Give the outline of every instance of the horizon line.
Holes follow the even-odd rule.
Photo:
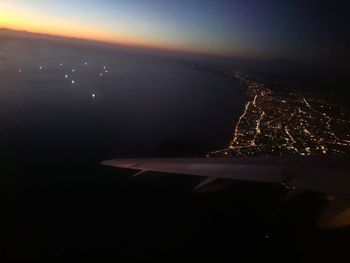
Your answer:
[[[185,55],[200,56],[228,60],[234,59],[253,60],[268,60],[274,58],[262,57],[258,57],[227,55],[215,53],[206,53],[198,51],[179,49],[144,44],[130,43],[114,41],[110,41],[102,39],[89,38],[81,37],[70,36],[59,34],[54,34],[45,32],[41,32],[15,28],[0,26],[0,30],[4,30],[9,31],[20,33],[24,33],[36,35],[43,37],[53,37],[79,41],[92,42],[103,44],[128,48],[131,48],[147,50],[173,53],[179,53]]]
[[[135,48],[148,50],[181,53],[189,55],[196,55],[214,57],[229,58],[229,56],[211,53],[207,53],[189,50],[185,50],[172,48],[168,48],[160,46],[146,45],[143,44],[129,43],[114,41],[103,40],[101,39],[89,38],[69,36],[60,34],[55,34],[28,30],[24,29],[20,29],[0,26],[0,30],[10,31],[20,33],[24,33],[36,35],[43,37],[53,37],[79,41],[92,42],[103,44],[108,44],[108,45],[124,47],[129,48]]]

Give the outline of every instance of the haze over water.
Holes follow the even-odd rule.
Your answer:
[[[223,77],[194,69],[187,65],[147,54],[135,49],[99,45],[71,40],[38,38],[34,41],[30,37],[20,38],[9,36],[0,43],[1,77],[0,102],[2,109],[0,115],[2,139],[6,155],[27,158],[69,158],[73,157],[98,159],[128,156],[153,156],[172,151],[172,141],[184,146],[185,151],[203,153],[226,145],[231,138],[232,129],[241,112],[243,101],[243,90],[238,83]]]

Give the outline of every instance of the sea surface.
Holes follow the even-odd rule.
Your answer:
[[[73,40],[9,36],[5,35],[0,43],[0,106],[1,139],[5,155],[17,157],[74,158],[83,156],[95,160],[117,157],[129,157],[160,156],[166,154],[203,154],[207,151],[226,146],[231,138],[233,128],[241,112],[244,100],[244,90],[237,82],[224,77],[196,70],[186,65],[142,52],[136,49],[106,46]]]

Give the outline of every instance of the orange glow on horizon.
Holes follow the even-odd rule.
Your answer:
[[[205,52],[195,52],[184,46],[177,46],[165,41],[159,41],[150,38],[143,39],[130,35],[125,28],[118,30],[117,25],[115,31],[121,33],[112,35],[112,34],[98,27],[79,23],[79,21],[69,21],[61,19],[55,19],[51,18],[49,20],[42,16],[37,16],[33,13],[30,13],[28,10],[24,11],[19,8],[18,9],[14,6],[5,8],[0,3],[0,28],[4,28],[12,30],[23,31],[34,33],[65,37],[85,40],[89,40],[130,46],[173,51],[196,53],[207,53]]]

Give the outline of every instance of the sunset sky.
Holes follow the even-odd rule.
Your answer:
[[[316,59],[321,55],[330,56],[333,49],[342,49],[344,44],[341,40],[346,30],[344,14],[346,9],[339,5],[314,4],[310,1],[287,1],[257,0],[240,1],[216,0],[179,0],[173,1],[151,0],[121,0],[115,1],[103,0],[0,0],[0,27],[20,30],[104,41],[115,43],[129,44],[219,55],[243,57],[272,57],[311,60]]]

